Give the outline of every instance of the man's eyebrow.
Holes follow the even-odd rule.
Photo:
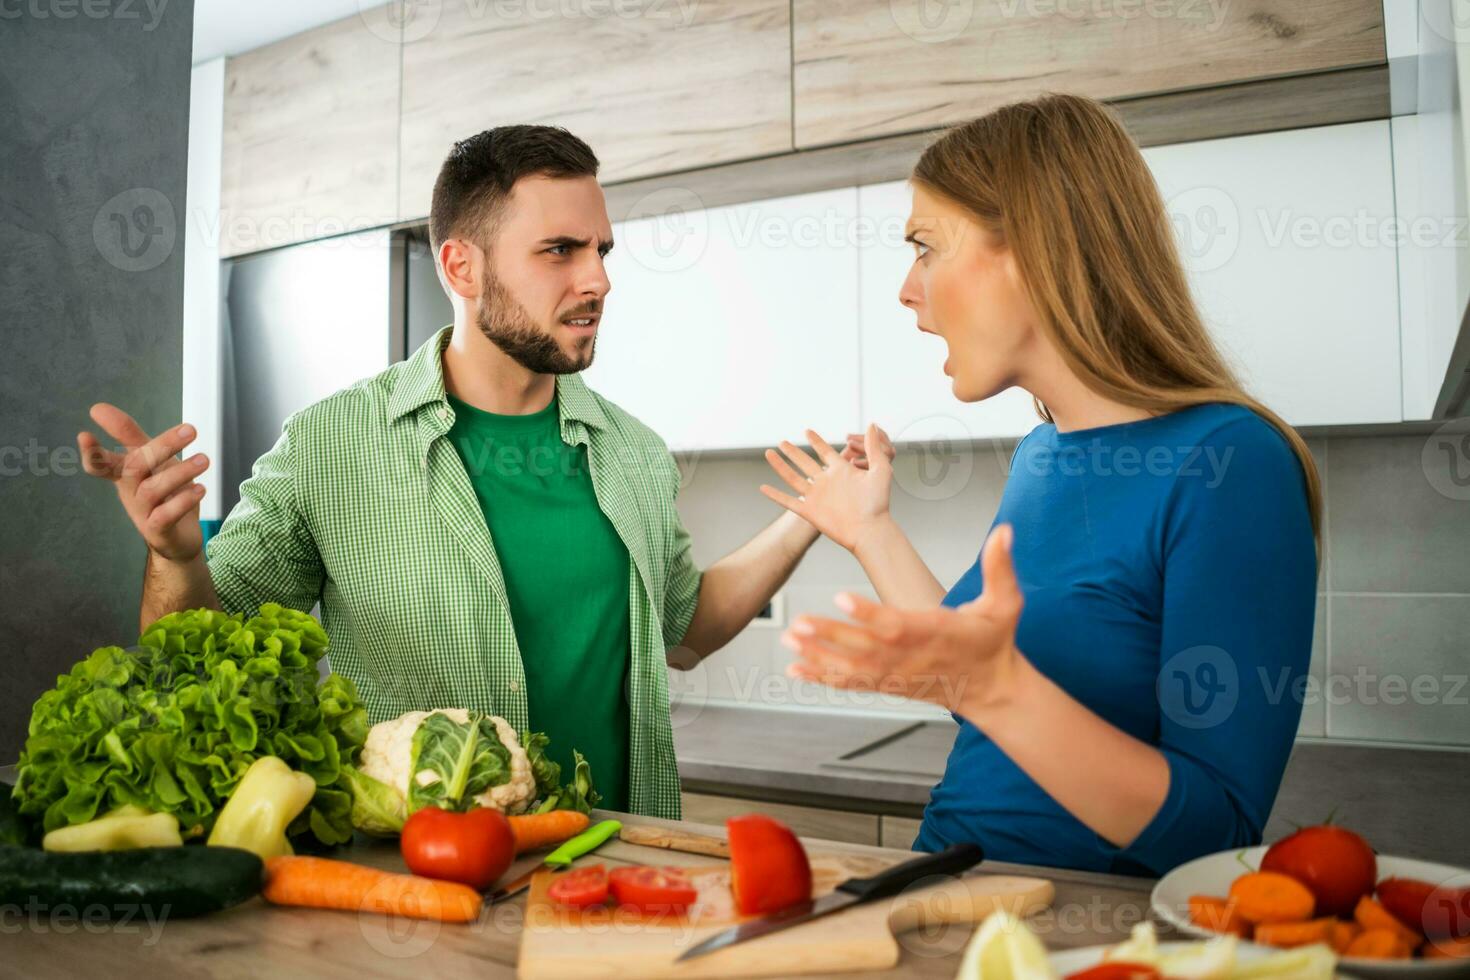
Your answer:
[[[583,248],[591,245],[591,239],[579,238],[573,236],[565,235],[542,239],[541,244],[547,246],[559,246]],[[598,241],[598,250],[605,253],[612,249],[614,242],[610,239]]]

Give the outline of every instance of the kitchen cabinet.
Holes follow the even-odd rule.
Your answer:
[[[880,817],[880,846],[892,848],[910,849],[918,834],[922,820],[885,815]]]
[[[1147,148],[1143,152],[1169,207],[1181,252],[1203,319],[1248,390],[1295,426],[1393,422],[1402,420],[1396,251],[1390,233],[1395,216],[1389,121],[1374,121]],[[941,369],[945,354],[942,339],[917,334],[913,313],[898,304],[897,293],[914,253],[901,239],[911,199],[907,184],[900,182],[860,188],[860,210],[864,225],[877,231],[861,251],[863,416],[884,425],[897,441],[1020,437],[1038,422],[1028,395],[1016,388],[974,406],[955,401]]]
[[[224,87],[219,228],[221,256],[227,257],[392,223],[397,210],[399,50],[398,30],[383,5],[226,60]]]
[[[1246,5],[1197,0],[1092,4],[1050,0],[972,0],[960,3],[891,3],[880,0],[795,0],[792,5],[794,137],[799,148],[937,128],[971,118],[999,105],[1048,91],[1066,91],[1108,100],[1385,62],[1382,0],[1260,0]]]
[[[681,210],[616,224],[607,269],[613,286],[602,322],[595,362],[585,375],[591,386],[656,430],[675,451],[765,448],[786,437],[800,442],[808,426],[832,439],[841,438],[859,422],[858,395],[856,189],[851,188],[719,208]]]
[[[445,0],[416,12],[406,29],[403,56],[400,219],[427,216],[434,178],[453,142],[491,127],[515,122],[563,125],[593,146],[601,161],[604,182],[790,150],[790,13],[788,0],[704,0],[694,3],[552,5],[548,4],[489,4],[472,0]]]
[[[713,795],[684,792],[682,796],[683,817],[685,821],[723,826],[730,817],[756,812],[770,816],[788,825],[799,836],[875,846],[879,845],[879,817],[875,815],[760,801]]]
[[[1397,255],[1392,233],[1395,217],[1389,120],[1365,122],[1149,148],[1143,151],[1168,205],[1194,292],[1205,322],[1249,391],[1296,427],[1402,421]]]

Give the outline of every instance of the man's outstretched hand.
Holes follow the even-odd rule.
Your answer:
[[[112,481],[123,507],[152,552],[172,562],[190,562],[198,556],[204,547],[198,509],[206,488],[194,482],[207,468],[210,462],[201,452],[181,461],[176,455],[196,439],[196,430],[188,424],[179,425],[151,438],[125,411],[106,403],[97,403],[90,410],[91,419],[121,445],[121,451],[108,451],[90,431],[79,432],[77,439],[86,473]]]

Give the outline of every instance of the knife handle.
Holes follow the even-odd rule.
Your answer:
[[[616,820],[603,820],[565,842],[544,858],[544,864],[551,866],[568,866],[576,858],[593,850],[609,839],[621,829],[621,823]]]
[[[860,901],[868,901],[895,895],[916,882],[938,876],[956,876],[979,864],[984,858],[983,848],[973,843],[956,843],[940,852],[927,854],[887,869],[869,877],[849,879],[838,886],[838,890],[853,895]]]

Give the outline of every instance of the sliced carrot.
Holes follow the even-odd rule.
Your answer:
[[[1343,955],[1349,957],[1376,959],[1407,959],[1411,957],[1413,948],[1400,933],[1389,929],[1366,929],[1350,943]]]
[[[1311,919],[1315,908],[1315,898],[1305,885],[1293,878],[1277,872],[1252,872],[1239,877],[1231,884],[1228,897],[1234,902],[1239,915],[1254,924],[1305,921]]]
[[[1188,907],[1190,919],[1198,926],[1216,932],[1231,934],[1250,939],[1252,924],[1238,914],[1233,903],[1221,897],[1202,895],[1193,895],[1188,898]]]
[[[267,901],[280,905],[373,912],[449,922],[468,922],[479,918],[482,901],[480,893],[465,885],[404,874],[395,874],[341,860],[304,856],[281,856],[266,861],[267,882],[262,894]]]
[[[1339,955],[1343,954],[1350,944],[1362,931],[1361,927],[1357,922],[1334,919],[1329,943]]]
[[[535,849],[561,843],[586,829],[590,822],[589,816],[574,810],[554,810],[540,814],[511,815],[509,819],[514,836],[516,853],[520,854]]]
[[[1444,938],[1426,942],[1421,950],[1422,958],[1427,960],[1470,959],[1470,937],[1460,939]]]
[[[1265,945],[1287,948],[1321,943],[1330,945],[1335,919],[1330,917],[1316,919],[1305,922],[1288,922],[1264,923],[1256,927],[1254,934],[1254,941]]]
[[[1367,896],[1362,896],[1354,911],[1354,919],[1365,931],[1378,930],[1386,930],[1399,935],[1410,948],[1417,946],[1423,939],[1422,935],[1403,923],[1385,908],[1382,904]]]

